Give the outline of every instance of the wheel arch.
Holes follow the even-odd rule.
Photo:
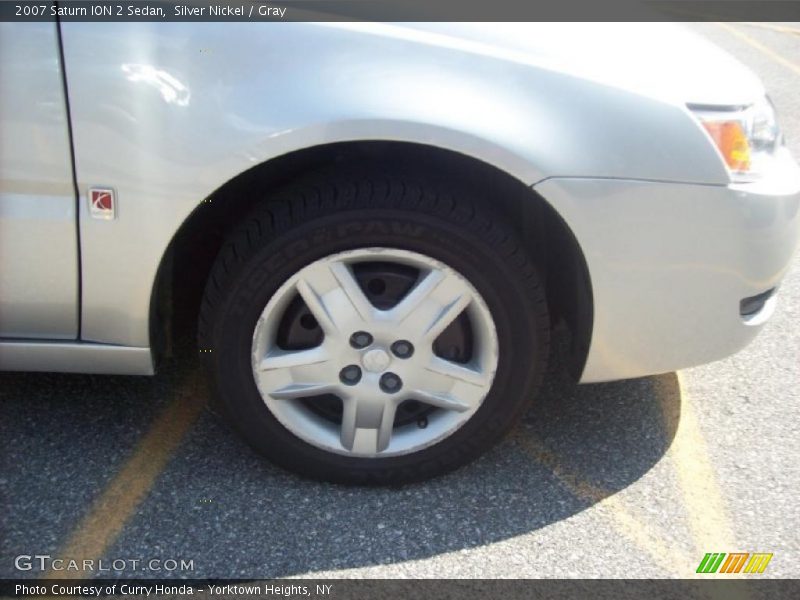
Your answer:
[[[563,322],[569,334],[568,367],[576,379],[580,376],[588,353],[593,323],[593,300],[590,274],[580,245],[569,225],[549,202],[520,179],[507,171],[474,157],[458,152],[424,144],[396,141],[345,141],[312,146],[290,152],[258,164],[227,181],[199,204],[186,218],[173,236],[160,262],[151,294],[149,327],[151,344],[156,359],[190,349],[196,328],[196,319],[205,283],[226,235],[269,190],[278,188],[311,171],[340,166],[368,158],[390,160],[411,169],[434,170],[440,175],[456,177],[487,192],[484,196],[497,201],[493,208],[514,227],[543,272],[549,306],[555,324]]]

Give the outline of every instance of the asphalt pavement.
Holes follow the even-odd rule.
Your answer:
[[[172,363],[155,378],[48,374],[0,373],[0,577],[38,577],[75,573],[15,565],[16,556],[38,555],[94,561],[94,576],[230,578],[235,577],[672,577],[691,576],[707,552],[762,552],[774,555],[762,577],[800,577],[800,327],[800,256],[781,287],[778,312],[753,344],[730,359],[681,372],[623,382],[578,386],[554,367],[540,396],[516,431],[504,442],[476,462],[452,474],[421,484],[395,488],[340,487],[303,480],[263,461],[202,406],[208,393],[203,373],[192,360]],[[790,148],[800,158],[800,23],[777,24],[699,24],[691,26],[750,66],[763,80],[777,108]]]

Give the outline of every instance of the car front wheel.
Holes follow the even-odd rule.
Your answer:
[[[531,398],[545,367],[549,337],[549,323],[543,291],[535,267],[518,239],[498,218],[481,211],[487,201],[457,187],[418,177],[384,177],[354,172],[321,176],[298,183],[264,200],[225,244],[209,278],[201,314],[200,343],[211,364],[222,409],[251,446],[284,467],[319,479],[352,483],[396,483],[425,478],[450,470],[478,456],[510,429]]]

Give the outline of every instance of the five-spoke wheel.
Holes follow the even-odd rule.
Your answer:
[[[267,406],[286,428],[307,442],[333,452],[369,456],[410,453],[432,444],[451,434],[477,410],[492,385],[498,359],[497,333],[488,307],[475,288],[462,276],[448,266],[423,254],[390,248],[365,248],[327,256],[304,267],[275,293],[261,315],[253,337],[253,369],[256,382]],[[369,299],[369,289],[363,288],[355,274],[358,268],[376,264],[388,269],[395,264],[417,276],[408,291],[389,307],[379,308]],[[280,345],[279,332],[297,295],[322,332],[320,344],[290,350]],[[436,354],[435,343],[462,315],[472,343],[469,355],[455,361]],[[411,400],[425,407],[425,426],[420,428],[420,421],[397,420],[398,407]],[[314,409],[314,400],[327,401],[332,395],[342,403],[339,419]]]

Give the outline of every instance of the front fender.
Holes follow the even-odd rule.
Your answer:
[[[62,23],[62,30],[80,203],[82,266],[82,339],[134,346],[148,346],[149,301],[158,266],[172,237],[193,209],[216,189],[253,166],[300,149],[328,143],[357,140],[411,141],[463,153],[499,168],[529,186],[550,176],[609,176],[712,182],[725,176],[724,167],[684,107],[543,66],[523,56],[508,56],[481,45],[459,44],[446,35],[424,34],[397,26],[290,23],[146,23]],[[89,217],[85,195],[90,185],[107,185],[117,190],[118,216],[114,221],[96,221]]]

